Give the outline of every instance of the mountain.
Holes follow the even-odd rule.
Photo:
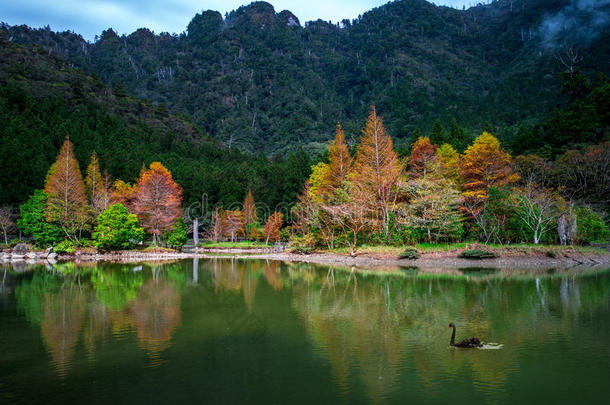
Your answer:
[[[322,147],[331,136],[336,122],[341,121],[351,135],[356,137],[370,104],[375,103],[384,116],[391,133],[398,139],[407,139],[415,128],[429,129],[437,117],[447,123],[453,118],[470,131],[480,130],[487,121],[501,128],[538,120],[558,105],[559,72],[564,69],[557,57],[565,49],[548,43],[541,28],[550,17],[558,15],[570,4],[565,1],[544,0],[500,1],[462,11],[433,5],[422,0],[393,2],[373,10],[354,21],[343,21],[342,28],[319,20],[301,27],[297,18],[287,10],[277,14],[269,3],[256,2],[228,14],[224,20],[218,12],[208,11],[196,15],[182,35],[154,34],[144,28],[122,38],[109,29],[92,45],[74,33],[56,33],[24,27],[5,27],[12,41],[38,44],[88,72],[95,73],[109,85],[122,84],[128,92],[190,117],[206,131],[229,147],[237,146],[245,150],[283,153],[300,145],[311,149]],[[608,29],[606,25],[588,42],[578,38],[583,69],[608,71]]]
[[[229,150],[204,132],[187,116],[170,113],[162,104],[154,105],[147,101],[129,96],[120,85],[110,89],[94,75],[87,76],[81,70],[68,65],[63,59],[38,46],[22,46],[11,41],[0,31],[0,120],[3,124],[0,128],[0,205],[22,203],[36,189],[42,189],[48,169],[54,161],[66,136],[72,140],[81,170],[85,170],[94,149],[98,155],[103,168],[112,178],[132,182],[137,178],[143,164],[160,161],[172,171],[174,178],[184,189],[185,206],[191,206],[200,211],[202,204],[210,204],[206,208],[219,204],[226,207],[242,201],[248,189],[252,190],[258,204],[269,207],[292,203],[309,173],[309,156],[301,149],[283,158],[269,159],[265,157]]]
[[[470,133],[478,132],[489,122],[503,138],[508,138],[521,126],[536,123],[566,101],[558,96],[560,87],[559,73],[574,65],[587,74],[598,72],[608,73],[610,49],[608,18],[609,3],[601,0],[500,0],[462,10],[433,5],[423,0],[401,0],[376,8],[354,20],[333,24],[320,20],[302,24],[290,11],[276,12],[269,3],[256,2],[227,14],[225,18],[218,12],[206,11],[196,15],[181,35],[155,34],[144,28],[122,37],[110,29],[103,32],[97,41],[91,44],[73,32],[54,33],[48,29],[33,29],[23,26],[2,26],[11,41],[23,44],[37,44],[111,86],[121,83],[127,92],[191,118],[198,126],[228,147],[270,153],[283,153],[301,146],[310,150],[321,149],[332,135],[337,121],[341,121],[350,137],[357,137],[369,106],[374,103],[383,115],[390,132],[399,143],[408,141],[414,129],[429,130],[437,118],[447,125],[453,118]]]

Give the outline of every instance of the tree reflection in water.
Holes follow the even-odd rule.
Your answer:
[[[188,328],[187,336],[198,341],[220,339],[244,350],[256,352],[262,347],[276,347],[275,338],[298,340],[306,336],[315,352],[328,362],[334,387],[346,395],[364,390],[370,402],[384,401],[407,387],[416,387],[421,400],[442,400],[440,387],[447,382],[462,383],[467,375],[474,382],[467,386],[488,402],[505,400],[510,378],[520,372],[518,355],[524,347],[535,349],[558,339],[570,340],[578,336],[576,328],[589,322],[609,304],[610,292],[607,272],[552,271],[412,269],[385,269],[381,271],[364,271],[353,268],[326,267],[300,263],[226,259],[131,265],[101,264],[85,267],[68,264],[13,276],[18,307],[32,324],[40,325],[42,338],[58,374],[64,378],[72,367],[81,339],[90,362],[94,361],[101,341],[135,338],[138,346],[147,354],[149,366],[160,366],[169,347],[189,343],[176,341],[178,329]],[[452,321],[458,325],[458,337],[479,336],[485,341],[502,343],[506,349],[495,351],[449,349],[447,324]],[[587,343],[590,350],[607,350],[607,341],[591,337]]]

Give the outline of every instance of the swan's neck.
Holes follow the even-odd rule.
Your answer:
[[[453,346],[455,342],[456,327],[455,326],[451,327],[453,328],[452,334],[451,336],[450,345]]]

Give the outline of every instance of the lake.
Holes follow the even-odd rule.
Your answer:
[[[610,395],[610,276],[609,270],[554,270],[432,269],[400,268],[372,271],[307,264],[255,260],[199,259],[165,263],[75,265],[71,263],[26,268],[0,267],[0,404],[43,403],[233,403],[419,403],[607,403]],[[503,345],[497,350],[459,349],[449,347],[450,322],[457,324],[457,340],[477,335],[485,342]]]

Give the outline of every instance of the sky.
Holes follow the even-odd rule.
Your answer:
[[[63,31],[70,30],[82,35],[85,39],[91,41],[105,29],[112,28],[119,34],[128,34],[139,28],[148,28],[157,33],[163,32],[178,33],[185,31],[188,24],[195,14],[205,10],[217,10],[224,14],[242,5],[249,4],[252,0],[0,0],[0,21],[12,25],[24,24],[37,28],[49,25],[53,31]],[[375,7],[385,4],[388,0],[268,0],[278,12],[286,9],[291,11],[298,17],[302,24],[306,21],[321,19],[337,22],[345,18],[352,19]],[[437,0],[433,3],[459,7],[475,2],[472,0]]]

